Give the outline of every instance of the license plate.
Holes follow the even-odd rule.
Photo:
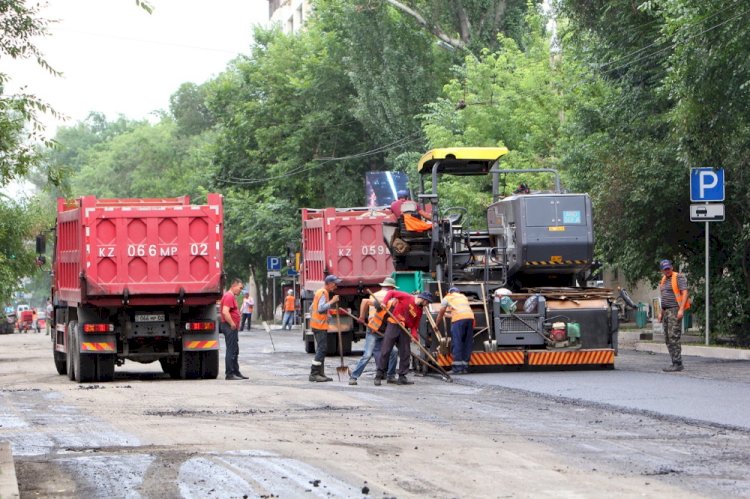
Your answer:
[[[163,322],[165,319],[165,314],[135,314],[135,322]]]

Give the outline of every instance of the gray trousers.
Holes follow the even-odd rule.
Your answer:
[[[313,363],[313,365],[319,365],[323,364],[325,359],[327,348],[327,340],[328,332],[324,330],[312,329],[315,341],[316,348]]]

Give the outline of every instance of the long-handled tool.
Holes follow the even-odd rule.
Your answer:
[[[436,337],[438,341],[438,352],[443,355],[446,355],[450,352],[449,345],[450,338],[442,336],[436,323],[429,310],[428,310],[426,315],[428,321],[431,326]]]
[[[271,333],[271,330],[269,326],[266,321],[262,321],[264,328],[267,332],[271,341],[272,346],[274,353],[275,351],[275,347]]]
[[[420,350],[434,365],[427,365],[426,362],[422,362],[429,367],[438,371],[442,375],[442,379],[447,382],[452,382],[452,379],[446,370],[440,366],[437,361],[431,353],[413,337],[403,324],[399,321],[387,307],[384,303],[382,306],[385,307],[386,314],[398,325],[402,333],[406,335],[410,342],[416,345]],[[377,303],[380,303],[369,289],[366,289],[371,298]]]
[[[341,328],[341,323],[339,313],[340,309],[337,302],[336,305],[336,321],[338,341],[338,345],[340,356],[340,366],[336,367],[336,371],[338,376],[339,381],[342,381],[342,375],[348,379],[351,373],[350,369],[344,364],[343,353],[343,346]]]

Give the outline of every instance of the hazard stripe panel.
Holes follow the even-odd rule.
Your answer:
[[[524,365],[524,352],[520,351],[500,351],[498,352],[472,352],[470,360],[470,365],[481,365],[485,366],[498,365]],[[452,365],[452,355],[438,355],[438,364],[445,367]]]
[[[524,262],[528,265],[533,266],[538,266],[567,265],[580,265],[588,263],[586,260],[560,260],[558,261],[530,261]]]
[[[184,343],[184,348],[193,350],[212,349],[217,347],[218,341],[216,340],[203,340],[205,341],[198,340],[193,341],[188,341]]]
[[[81,345],[81,351],[96,351],[115,352],[115,346],[114,342],[82,342]]]
[[[603,349],[599,350],[556,351],[528,351],[528,365],[536,366],[555,365],[584,365],[607,364],[614,364],[614,350],[610,349]]]

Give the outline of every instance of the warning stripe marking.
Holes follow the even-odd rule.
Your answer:
[[[556,351],[512,351],[490,352],[473,352],[470,361],[470,365],[492,366],[497,365],[522,365],[526,364],[532,366],[580,365],[614,364],[614,349],[602,349],[600,350]],[[438,364],[442,367],[448,367],[452,365],[452,355],[437,354]]]
[[[528,261],[524,263],[531,266],[554,265],[581,265],[589,263],[585,260],[556,260],[554,261]]]
[[[580,365],[603,364],[614,364],[614,350],[610,349],[604,349],[600,350],[568,351],[554,352],[556,351],[532,351],[528,352],[528,365],[540,366],[543,365]]]
[[[505,351],[503,352],[472,352],[470,360],[470,365],[524,365],[524,352],[520,351]],[[438,364],[444,367],[452,366],[452,355],[438,355]]]
[[[81,351],[102,351],[115,352],[115,344],[112,342],[82,342],[81,345]]]
[[[190,341],[185,343],[185,348],[198,350],[203,349],[208,349],[213,348],[217,346],[218,342],[217,340],[196,340],[194,341]]]

